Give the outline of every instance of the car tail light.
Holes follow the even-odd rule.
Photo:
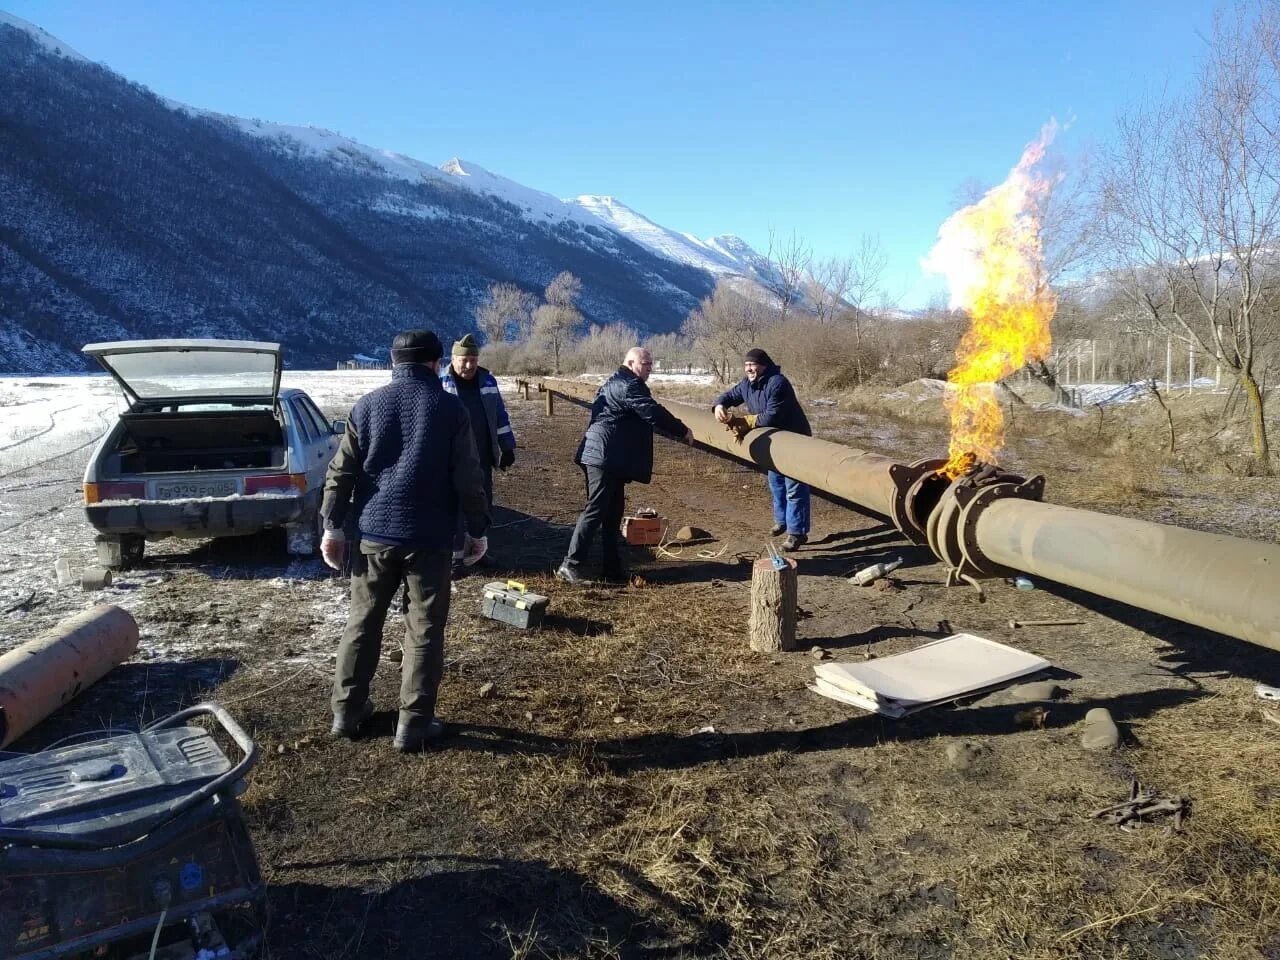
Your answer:
[[[268,491],[290,491],[295,489],[300,493],[306,493],[306,478],[304,474],[271,474],[273,475],[251,476],[246,478],[244,482],[244,494],[248,495]]]
[[[145,483],[140,481],[118,482],[87,482],[83,484],[84,496],[86,504],[92,504],[104,501],[136,499],[145,498]]]

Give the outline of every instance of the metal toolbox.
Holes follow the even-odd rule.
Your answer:
[[[489,582],[485,585],[482,613],[485,617],[525,629],[541,627],[549,602],[549,597],[530,592],[517,580]]]

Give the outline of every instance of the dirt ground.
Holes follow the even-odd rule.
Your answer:
[[[764,477],[738,464],[660,440],[653,484],[630,487],[628,503],[709,531],[710,540],[661,554],[632,549],[642,587],[570,587],[551,579],[582,501],[582,477],[570,461],[586,412],[565,403],[547,420],[539,403],[507,398],[521,446],[516,469],[497,477],[492,547],[501,571],[552,597],[545,629],[524,633],[480,617],[483,575],[462,580],[453,601],[440,706],[447,736],[428,754],[401,757],[391,746],[399,668],[383,658],[374,686],[378,714],[354,743],[327,736],[332,655],[344,620],[346,583],[315,562],[286,564],[276,539],[149,545],[147,562],[98,599],[129,603],[144,630],[144,651],[15,746],[33,750],[71,731],[144,721],[205,697],[223,701],[260,743],[263,755],[242,801],[269,888],[268,958],[552,957],[897,958],[1280,958],[1280,716],[1254,697],[1255,683],[1280,684],[1280,655],[1046,582],[1028,593],[996,581],[982,603],[970,588],[945,588],[943,568],[880,520],[816,499],[812,542],[799,553],[800,650],[771,656],[750,652],[745,635],[750,563],[763,549],[771,521]],[[970,631],[1047,657],[1067,698],[1050,703],[1042,728],[1026,720],[1027,704],[1008,692],[891,721],[807,692],[817,646],[840,661],[884,656],[957,631]],[[1087,427],[1050,417],[1015,430],[1013,463],[1049,477],[1048,500],[1260,537],[1275,537],[1276,481],[1163,473],[1105,484],[1072,438]],[[810,405],[819,435],[908,459],[942,452],[940,427],[881,419],[838,404]],[[1159,819],[1128,832],[1090,818],[1091,812],[1127,798],[1133,778],[1167,795],[1192,797],[1192,815],[1179,834]],[[1080,720],[1091,707],[1109,707],[1123,730],[1117,752],[1088,752],[1080,744]],[[46,627],[85,600],[61,593],[4,624],[14,634]],[[856,566],[901,555],[893,591],[854,587],[844,579]],[[1079,618],[1081,625],[1011,631],[1009,618]],[[0,570],[0,599],[21,595],[14,562]],[[973,743],[967,769],[948,764],[947,746]],[[41,522],[79,523],[72,508]],[[1117,460],[1114,444],[1102,444],[1096,462]],[[401,630],[393,615],[385,631],[388,650]]]

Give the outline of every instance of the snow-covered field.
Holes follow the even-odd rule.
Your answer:
[[[57,621],[93,603],[112,603],[131,610],[144,626],[140,654],[145,660],[193,657],[210,646],[229,647],[251,640],[252,632],[228,630],[225,636],[206,637],[142,614],[156,589],[175,575],[176,566],[149,564],[140,570],[119,573],[107,589],[87,593],[81,590],[77,575],[95,562],[94,535],[81,510],[83,469],[97,441],[125,407],[123,394],[106,374],[52,377],[0,377],[0,532],[4,548],[0,555],[0,653],[26,641]],[[277,603],[306,603],[317,622],[340,621],[345,617],[345,596],[317,560],[290,562],[282,555],[249,572],[242,564],[234,572],[235,577],[259,576],[264,596],[254,616],[266,622]],[[305,389],[325,411],[341,416],[361,395],[389,380],[389,371],[286,371],[281,384]],[[153,548],[180,557],[198,542],[168,540]],[[59,585],[54,566],[59,557],[68,560],[77,582]]]

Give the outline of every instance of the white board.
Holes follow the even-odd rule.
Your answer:
[[[815,692],[870,710],[896,717],[925,707],[998,688],[1024,676],[1046,669],[1052,664],[1040,657],[972,634],[961,633],[927,643],[908,652],[867,662],[818,664],[814,668],[816,679],[808,686]]]

